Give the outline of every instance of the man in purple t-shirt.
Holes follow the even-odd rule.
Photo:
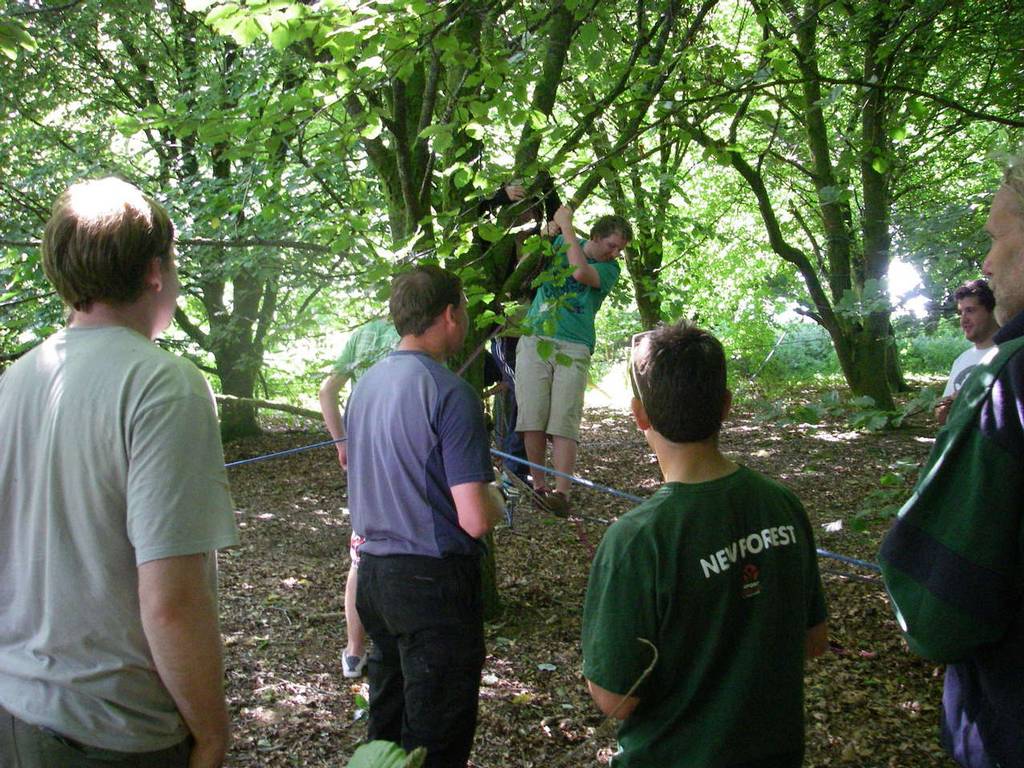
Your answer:
[[[428,750],[426,766],[466,766],[475,731],[480,673],[485,658],[480,573],[481,539],[502,516],[502,502],[490,483],[493,479],[481,402],[472,388],[443,365],[444,360],[462,347],[469,323],[460,278],[436,266],[420,265],[394,279],[389,311],[402,340],[396,350],[372,367],[357,383],[346,410],[350,510],[354,531],[366,540],[361,546],[356,608],[374,644],[369,656],[370,711],[367,737],[397,742],[409,750],[423,745]]]

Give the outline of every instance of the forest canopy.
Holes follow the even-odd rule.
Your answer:
[[[630,219],[636,235],[625,255],[626,272],[604,321],[625,335],[668,319],[697,316],[754,370],[779,339],[781,324],[800,315],[822,329],[849,389],[888,410],[903,384],[900,338],[951,314],[951,291],[977,275],[987,244],[981,228],[1003,153],[1021,145],[1024,59],[1015,31],[1024,28],[1024,7],[1018,2],[761,0],[374,1],[226,2],[215,0],[48,2],[29,0],[0,4],[0,168],[1,357],[13,360],[63,322],[64,310],[43,277],[36,244],[53,198],[77,178],[116,174],[138,184],[166,204],[179,229],[178,256],[184,287],[169,346],[196,361],[225,395],[290,400],[311,392],[333,356],[330,339],[379,313],[391,274],[405,262],[430,258],[458,271],[467,286],[475,328],[466,345],[473,349],[496,323],[513,323],[514,295],[550,249],[540,238],[518,238],[516,205],[482,217],[478,203],[514,180],[537,195],[545,172],[582,225],[607,212]],[[930,312],[911,328],[889,292],[889,269],[896,259],[917,269]],[[255,406],[240,401],[223,406],[226,436],[257,431]]]

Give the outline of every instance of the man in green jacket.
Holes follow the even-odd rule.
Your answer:
[[[1002,326],[993,339],[997,347],[972,371],[958,393],[912,495],[881,546],[880,561],[893,606],[912,651],[927,658],[946,663],[940,738],[949,754],[964,768],[1024,768],[1024,516],[1020,502],[1024,492],[1024,159],[1010,166],[993,201],[986,227],[992,245],[982,267],[996,298],[996,316]]]

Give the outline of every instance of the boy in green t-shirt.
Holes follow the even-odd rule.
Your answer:
[[[318,393],[321,410],[327,429],[336,443],[339,464],[347,473],[347,441],[342,441],[346,434],[339,403],[340,392],[349,381],[354,388],[355,383],[367,370],[397,347],[400,338],[391,320],[379,318],[370,321],[356,329],[348,339],[330,374],[322,383]],[[357,586],[358,548],[363,540],[353,532],[350,537],[350,569],[347,577],[344,597],[347,639],[342,655],[342,671],[345,678],[359,678],[364,672],[367,664],[366,633],[355,606]]]
[[[605,714],[623,721],[618,734],[620,748],[611,765],[701,768],[795,768],[801,765],[804,748],[803,671],[805,657],[821,655],[827,647],[826,612],[810,525],[801,504],[787,488],[725,457],[717,446],[721,423],[731,405],[723,346],[706,331],[682,323],[634,336],[631,375],[634,385],[633,414],[659,461],[665,482],[650,499],[622,517],[605,533],[593,564],[584,607],[583,630],[584,673],[593,699]]]

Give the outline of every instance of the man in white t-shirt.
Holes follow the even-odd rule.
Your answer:
[[[229,737],[216,593],[215,551],[239,542],[211,387],[193,363],[159,348],[154,342],[172,320],[179,290],[172,223],[162,207],[135,187],[115,178],[78,183],[59,196],[42,238],[42,267],[65,303],[74,309],[69,327],[56,332],[16,362],[0,378],[0,676],[0,765],[24,768],[216,768],[223,764]]]
[[[995,298],[985,279],[977,279],[964,284],[954,293],[961,327],[968,341],[973,342],[974,346],[966,350],[957,357],[952,366],[942,398],[937,403],[935,409],[935,418],[941,426],[945,423],[954,398],[974,367],[979,364],[994,346],[993,336],[1000,327],[995,316]]]

